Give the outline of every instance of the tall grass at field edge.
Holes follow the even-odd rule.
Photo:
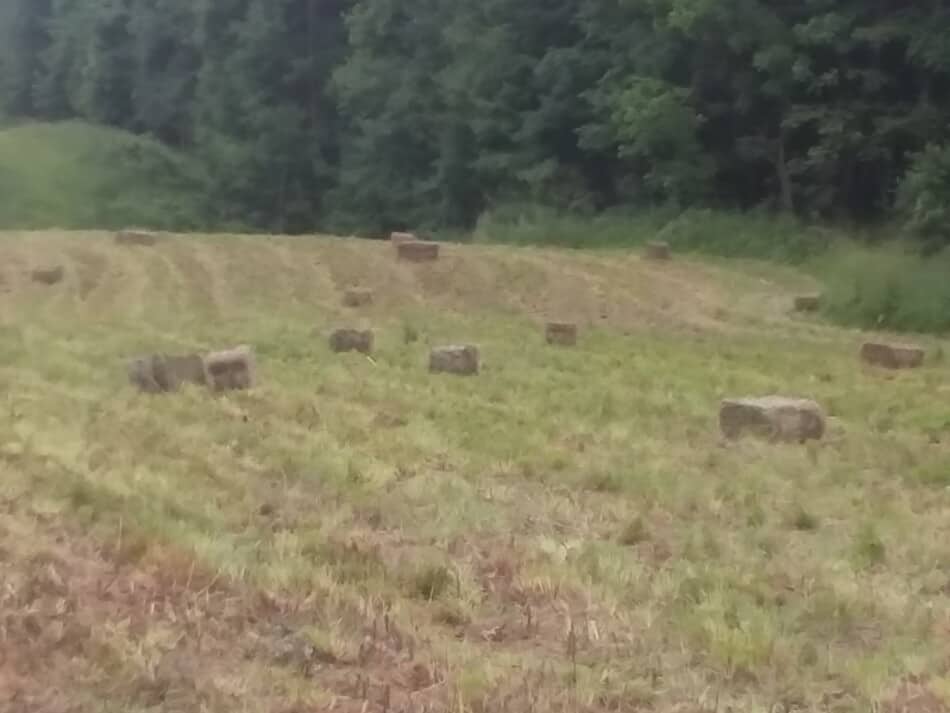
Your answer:
[[[896,243],[873,247],[851,242],[844,242],[837,245],[825,255],[812,261],[808,267],[825,285],[823,310],[826,316],[837,323],[865,328],[910,332],[950,333],[950,253],[945,252],[934,256],[922,257],[907,250],[906,246]]]
[[[823,313],[828,319],[846,326],[907,332],[941,333],[950,331],[950,252],[922,257],[916,244],[896,239],[880,241],[879,236],[820,225],[809,225],[793,218],[756,213],[743,214],[708,210],[677,211],[660,209],[638,212],[609,212],[589,216],[564,214],[538,206],[507,206],[484,214],[469,239],[481,243],[603,249],[635,248],[655,239],[668,242],[675,251],[717,257],[757,259],[797,266],[820,280],[824,286]]]

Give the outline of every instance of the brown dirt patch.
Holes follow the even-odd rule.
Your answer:
[[[911,678],[902,682],[892,697],[888,700],[884,701],[880,708],[882,713],[947,713],[950,709],[945,702],[935,695],[927,686],[925,682],[915,678]]]
[[[189,557],[173,550],[135,547],[102,548],[73,532],[0,514],[0,663],[0,709],[28,713],[85,713],[105,701],[120,705],[180,710],[232,711],[240,704],[260,711],[323,710],[321,701],[334,700],[364,710],[439,710],[443,694],[444,671],[423,657],[422,645],[386,614],[351,611],[341,618],[324,610],[319,603],[256,591],[206,572]],[[349,637],[362,642],[350,657],[324,650],[301,632],[331,618],[348,623]]]

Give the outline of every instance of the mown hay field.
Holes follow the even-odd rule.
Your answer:
[[[399,263],[388,243],[324,237],[163,236],[153,247],[117,245],[108,233],[0,234],[0,711],[274,711],[582,711],[945,710],[950,693],[950,368],[943,358],[947,343],[927,338],[924,368],[894,373],[860,365],[861,335],[791,313],[794,296],[815,290],[805,277],[751,263],[649,262],[632,253],[445,245],[437,263]],[[221,395],[196,386],[165,395],[140,394],[128,383],[127,363],[142,354],[208,352],[243,344],[255,348],[257,386]],[[716,422],[721,398],[770,394],[814,398],[831,416],[825,439],[805,445],[721,440]],[[431,347],[476,344],[483,360],[477,377],[428,373]],[[326,337],[339,327],[374,330],[373,354],[333,353]],[[550,320],[579,325],[576,347],[549,346],[543,333]],[[372,288],[372,303],[345,307],[345,289]],[[60,265],[64,278],[52,285],[32,281],[31,272]]]

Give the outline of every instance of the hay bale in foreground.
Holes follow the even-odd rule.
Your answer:
[[[349,288],[344,291],[343,302],[344,306],[352,308],[358,308],[372,304],[374,298],[374,294],[372,290],[365,288]]]
[[[215,391],[242,390],[251,388],[255,381],[255,361],[253,351],[249,346],[241,346],[230,350],[211,353],[205,356],[204,362],[209,378],[209,384]]]
[[[334,331],[330,336],[329,342],[331,350],[336,353],[353,352],[353,351],[368,355],[372,354],[374,343],[374,333],[370,330],[362,330],[347,328],[342,328]]]
[[[891,369],[909,369],[921,367],[924,363],[925,355],[924,349],[916,345],[904,344],[893,344],[873,342],[866,342],[861,346],[860,357],[866,364]]]
[[[435,261],[439,259],[440,253],[440,243],[415,240],[397,244],[397,254],[399,259],[418,263]]]
[[[153,233],[139,230],[127,230],[118,231],[115,235],[115,241],[117,245],[150,247],[155,245],[158,241],[158,236]]]
[[[48,286],[52,286],[61,282],[65,276],[65,269],[61,266],[52,266],[54,267],[37,268],[32,271],[31,276],[33,281]]]
[[[819,440],[825,435],[826,419],[822,408],[813,400],[782,397],[778,396],[759,398],[727,399],[722,402],[720,410],[720,427],[723,435],[729,439],[737,439],[744,435],[758,436],[772,441],[793,442],[804,442],[808,440]]]
[[[176,391],[184,384],[191,384],[199,386],[206,386],[209,380],[204,361],[200,355],[171,356],[158,354],[136,359],[131,362],[128,369],[129,381],[141,391],[147,393],[168,393]]]
[[[821,295],[802,295],[795,298],[794,303],[794,311],[807,313],[816,312],[820,309],[821,303]]]
[[[429,369],[433,373],[446,373],[460,375],[474,375],[479,373],[480,367],[480,356],[478,348],[472,345],[455,345],[436,348],[431,351]]]
[[[413,233],[409,232],[392,232],[390,236],[390,240],[394,245],[398,245],[409,242],[415,242],[420,239]]]
[[[578,338],[578,329],[576,324],[564,322],[551,322],[546,325],[545,335],[548,345],[562,346],[575,346]]]
[[[644,257],[649,260],[660,261],[667,261],[672,259],[672,254],[671,249],[668,243],[660,241],[646,243],[644,250]]]

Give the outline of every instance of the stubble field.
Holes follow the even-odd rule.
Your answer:
[[[107,233],[0,234],[0,711],[83,712],[580,711],[946,710],[950,687],[950,366],[942,360],[946,343],[929,338],[926,367],[896,374],[862,367],[855,356],[863,336],[788,313],[793,295],[815,288],[802,276],[752,263],[645,262],[636,254],[446,245],[437,264],[399,264],[388,244],[351,239],[168,235],[153,248],[116,246]],[[126,364],[141,353],[202,351],[253,344],[260,383],[250,391],[217,396],[197,387],[162,396],[139,395],[127,382]],[[803,446],[720,440],[716,418],[721,397],[774,394],[815,397],[833,417],[824,441]],[[480,345],[484,369],[471,379],[428,374],[429,348],[459,341]],[[332,327],[353,325],[376,329],[374,356],[332,354],[325,336]],[[544,344],[546,320],[576,321],[582,336],[573,350]],[[352,285],[374,289],[372,306],[344,308],[341,291]],[[62,264],[65,280],[51,287],[30,281],[31,269]]]

